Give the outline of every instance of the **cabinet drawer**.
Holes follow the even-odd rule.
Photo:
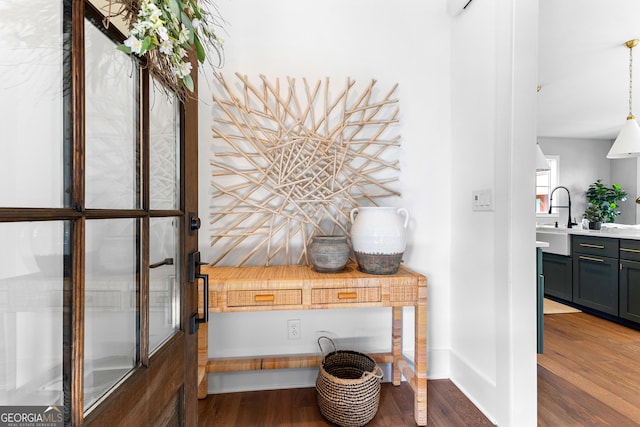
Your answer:
[[[349,303],[381,302],[381,292],[379,287],[367,287],[365,288],[320,288],[312,289],[312,304],[326,304]]]
[[[249,290],[227,291],[227,307],[256,306],[283,305],[302,305],[302,289],[280,289],[278,290]]]
[[[622,239],[620,240],[619,257],[621,259],[635,261],[640,261],[640,240]]]
[[[572,249],[574,253],[579,253],[604,257],[617,258],[618,256],[619,240],[611,238],[589,237],[585,236],[574,235],[572,242]]]

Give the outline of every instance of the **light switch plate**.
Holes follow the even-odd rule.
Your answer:
[[[472,211],[493,211],[493,191],[490,189],[483,190],[478,190],[472,191]]]

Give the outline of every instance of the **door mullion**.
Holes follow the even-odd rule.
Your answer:
[[[86,221],[83,217],[74,222],[72,234],[72,246],[71,251],[72,255],[71,282],[69,287],[70,295],[70,348],[65,353],[65,359],[71,359],[67,362],[70,368],[69,382],[70,386],[71,425],[76,426],[82,424],[84,416],[84,361],[85,339],[85,276],[84,272],[85,260],[84,242],[86,233]],[[65,387],[65,400],[67,400],[67,391]]]
[[[36,221],[61,220],[73,220],[79,218],[82,214],[75,209],[65,208],[0,208],[0,222],[13,222]]]
[[[69,401],[70,419],[71,426],[79,426],[83,424],[84,416],[84,360],[85,338],[85,251],[86,219],[82,216],[73,223],[72,231],[71,264],[71,280],[70,287],[71,297],[70,316],[71,322],[70,340],[71,348],[64,357],[72,357],[68,365],[71,370],[63,374],[69,376],[67,380],[69,385],[70,396],[64,398]],[[80,212],[85,212],[85,151],[86,141],[85,124],[86,120],[85,109],[85,57],[84,26],[85,4],[84,0],[72,0],[71,67],[72,150],[71,167],[72,182],[71,191],[71,207]]]
[[[149,268],[150,260],[149,262],[150,220],[148,216],[141,219],[140,242],[141,259],[138,286],[138,299],[139,303],[138,310],[138,317],[139,325],[138,329],[139,339],[139,359],[143,367],[149,367],[149,319],[150,313],[149,304],[150,290],[149,292],[150,275]]]
[[[150,347],[149,342],[150,310],[149,306],[150,288],[150,274],[149,269],[150,259],[150,220],[148,214],[150,210],[150,149],[149,126],[150,116],[149,111],[150,83],[149,72],[147,68],[142,68],[140,74],[139,94],[140,104],[139,113],[141,126],[138,127],[138,141],[141,153],[139,157],[141,162],[141,202],[143,211],[147,214],[142,220],[141,247],[140,247],[142,259],[139,286],[139,298],[140,302],[139,317],[140,360],[143,366],[149,366],[149,357]]]

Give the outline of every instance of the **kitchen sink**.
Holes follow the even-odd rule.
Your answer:
[[[536,241],[547,242],[550,246],[541,248],[543,252],[552,253],[560,255],[569,256],[571,248],[570,243],[570,235],[567,228],[537,227],[536,236]]]

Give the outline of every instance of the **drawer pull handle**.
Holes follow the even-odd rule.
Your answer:
[[[255,295],[255,302],[274,302],[275,298],[276,297],[272,294],[267,294],[265,295]]]
[[[356,299],[357,297],[357,293],[355,292],[339,292],[338,295],[338,299]]]
[[[591,244],[581,243],[580,246],[584,247],[600,249],[605,249],[605,246],[601,245],[597,245]]]
[[[620,248],[620,251],[635,253],[640,253],[640,250],[633,249],[627,248]]]
[[[600,263],[604,262],[604,260],[596,258],[583,256],[579,256],[579,258],[585,260],[589,261],[600,262]]]

